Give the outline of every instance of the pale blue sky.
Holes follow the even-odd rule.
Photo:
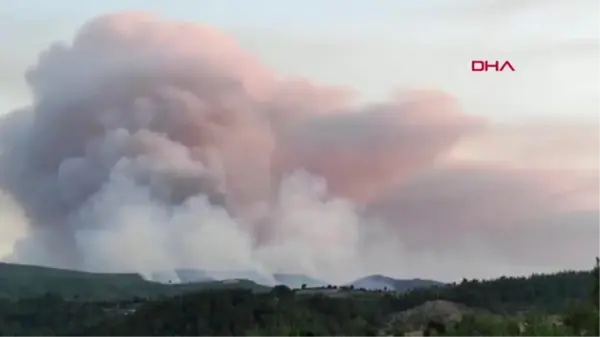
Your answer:
[[[586,116],[596,118],[600,105],[599,33],[600,3],[596,0],[427,0],[418,1],[384,0],[286,0],[175,0],[171,1],[151,0],[89,1],[64,0],[50,1],[42,0],[4,1],[0,13],[0,43],[4,52],[0,56],[0,112],[28,103],[29,98],[22,76],[25,69],[35,62],[38,52],[57,40],[68,40],[81,24],[93,17],[105,13],[127,10],[138,10],[154,12],[167,18],[207,23],[220,27],[237,37],[241,45],[283,75],[307,76],[320,82],[353,86],[368,100],[382,98],[396,88],[436,88],[448,91],[459,98],[467,111],[499,120],[509,119]],[[475,58],[510,59],[517,68],[518,72],[505,74],[474,74],[469,71],[470,60]]]

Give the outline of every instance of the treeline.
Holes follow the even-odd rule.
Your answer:
[[[484,308],[499,314],[512,314],[520,311],[533,309],[549,314],[564,312],[570,306],[573,301],[589,300],[594,281],[594,277],[588,272],[567,271],[551,274],[534,274],[528,277],[502,277],[497,279],[480,281],[476,279],[470,280],[464,279],[461,283],[434,288],[416,289],[403,296],[406,309],[432,299],[441,299],[464,304],[471,307]]]
[[[158,300],[139,299],[116,302],[92,302],[68,300],[52,294],[35,298],[0,301],[0,335],[285,335],[289,336],[334,335],[403,335],[409,328],[398,324],[391,330],[387,329],[391,316],[429,301],[443,299],[482,310],[467,315],[457,323],[431,321],[423,328],[425,334],[464,335],[598,335],[598,266],[591,272],[567,272],[548,275],[535,275],[525,278],[502,278],[491,281],[465,280],[458,284],[436,288],[415,290],[404,294],[375,292],[368,293],[347,289],[332,293],[308,294],[279,286],[266,293],[259,293],[244,289],[210,290]]]
[[[303,297],[296,297],[294,292],[288,289],[277,288],[267,294],[258,294],[245,290],[207,292],[183,296],[165,301],[149,303],[143,306],[133,314],[99,324],[84,331],[81,334],[112,335],[279,335],[285,336],[346,335],[377,335],[376,324],[377,316],[373,306],[366,307],[351,298],[331,298],[320,295],[314,295]]]
[[[600,260],[596,257],[596,264],[589,276],[593,285],[589,287],[583,287],[578,290],[582,292],[589,291],[589,298],[569,299],[563,309],[555,315],[540,315],[537,311],[523,313],[516,316],[469,315],[459,322],[448,326],[441,326],[432,322],[437,333],[449,336],[479,336],[483,335],[496,336],[522,335],[527,336],[600,336],[599,304],[600,274]],[[554,283],[553,289],[557,289],[565,293],[570,293],[564,287],[570,283]],[[542,298],[544,304],[550,305],[554,308],[558,301]],[[543,280],[548,278],[538,278],[538,281]],[[567,276],[563,272],[562,277]],[[522,301],[519,306],[523,305]]]
[[[16,300],[12,299],[6,299],[0,300],[0,335],[39,335],[43,336],[50,335],[63,335],[73,331],[80,330],[82,327],[94,325],[108,318],[104,310],[102,304],[93,302],[68,301],[56,295],[48,294],[44,296],[32,298],[24,298]]]

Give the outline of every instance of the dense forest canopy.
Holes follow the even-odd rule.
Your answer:
[[[246,286],[194,289],[164,293],[159,297],[130,296],[124,293],[122,299],[90,300],[77,296],[67,297],[51,293],[0,299],[0,334],[5,335],[291,335],[401,335],[408,333],[461,335],[598,335],[598,265],[591,271],[571,271],[525,277],[503,277],[492,280],[464,280],[458,283],[435,287],[414,289],[407,292],[357,289],[351,286],[291,289],[285,286],[278,286],[265,290]]]

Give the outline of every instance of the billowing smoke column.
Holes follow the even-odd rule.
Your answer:
[[[30,222],[29,235],[15,246],[13,260],[53,266],[101,271],[136,271],[144,274],[181,267],[212,269],[254,269],[263,272],[294,271],[333,280],[361,271],[360,257],[369,247],[371,221],[359,215],[361,207],[382,194],[418,168],[429,164],[461,135],[479,124],[477,120],[461,114],[451,98],[435,92],[408,93],[391,101],[358,109],[351,106],[351,92],[344,89],[318,86],[302,80],[281,79],[239,48],[232,39],[210,28],[193,24],[165,21],[147,14],[129,13],[100,17],[81,28],[71,45],[56,44],[41,55],[38,64],[26,74],[35,100],[30,108],[6,115],[1,126],[0,186],[20,204]]]

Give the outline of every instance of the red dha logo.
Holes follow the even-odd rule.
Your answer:
[[[514,73],[515,69],[511,63],[507,60],[500,66],[500,61],[489,62],[485,60],[472,60],[471,63],[471,68],[473,72],[487,72],[489,68],[493,68],[497,72],[502,72],[505,68],[509,68]]]

